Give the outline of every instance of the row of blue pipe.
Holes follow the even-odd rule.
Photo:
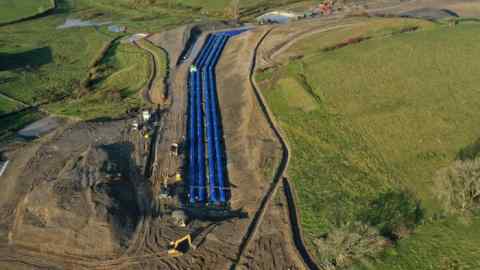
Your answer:
[[[208,161],[209,199],[210,204],[227,203],[227,196],[225,186],[225,163],[223,153],[221,123],[216,84],[215,71],[215,67],[226,44],[229,38],[247,30],[245,29],[236,30],[216,33],[208,36],[207,40],[194,63],[196,70],[192,70],[189,75],[188,83],[189,91],[189,118],[188,122],[189,164],[189,203],[205,203],[207,198],[206,171],[205,165]],[[206,140],[207,158],[205,155],[205,138]]]

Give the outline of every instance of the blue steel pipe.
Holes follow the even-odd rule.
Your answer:
[[[214,146],[209,148],[213,154],[214,159],[209,159],[209,168],[211,174],[212,170],[217,172],[217,181],[210,181],[210,193],[214,195],[211,199],[212,203],[216,201],[216,188],[219,188],[220,201],[224,203],[226,199],[224,188],[223,174],[224,164],[221,148],[217,147],[221,144],[221,131],[219,130],[218,117],[219,113],[214,98],[215,81],[213,78],[213,68],[217,61],[223,49],[228,38],[224,35],[215,35],[215,37],[219,39],[215,43],[211,52],[208,56],[205,65],[206,67],[201,69],[202,73],[206,74],[204,79],[205,95],[209,100],[206,111],[211,112],[212,123],[210,131],[210,135],[207,141]],[[211,133],[213,133],[213,137],[212,139]],[[215,174],[214,177],[210,179],[215,179]]]
[[[204,86],[205,106],[207,137],[208,163],[209,178],[210,194],[210,203],[217,203],[217,197],[215,189],[215,158],[214,145],[212,116],[211,105],[210,92],[211,80],[210,74],[204,70],[203,66],[208,66],[208,63],[211,62],[211,58],[215,55],[220,41],[216,35],[214,36],[215,42],[212,49],[208,55],[205,61],[205,65],[203,65],[201,70],[203,77]]]
[[[214,140],[214,135],[213,114],[216,112],[212,110],[211,94],[212,92],[211,90],[214,83],[212,80],[211,74],[208,70],[211,63],[218,55],[218,51],[221,47],[222,39],[215,36],[216,41],[214,46],[207,58],[205,62],[205,68],[201,69],[203,77],[204,86],[205,106],[206,115],[207,131],[208,160],[210,192],[210,203],[217,203],[216,192],[216,186],[217,184],[215,180],[216,179],[215,170],[216,156]]]
[[[222,44],[224,43],[225,36],[223,35],[219,35],[215,34],[214,36],[216,39],[215,48],[213,51],[213,52],[209,58],[208,61],[205,62],[205,66],[206,68],[214,66],[216,64],[214,64],[218,58],[223,48]]]
[[[200,145],[202,144],[201,138],[199,132],[201,128],[201,109],[198,104],[200,99],[199,98],[200,93],[198,88],[199,84],[197,76],[198,72],[194,72],[192,75],[194,79],[195,83],[194,88],[195,98],[195,102],[193,105],[195,108],[195,116],[196,122],[195,131],[195,135],[196,145],[195,143],[196,155],[195,159],[196,165],[196,178],[194,183],[195,190],[195,194],[194,198],[197,203],[199,199],[200,176],[201,164]]]
[[[228,37],[222,35],[218,50],[217,51],[215,57],[211,60],[213,61],[209,67],[207,72],[211,75],[210,81],[211,85],[210,89],[211,99],[211,103],[213,114],[214,134],[215,152],[216,162],[217,176],[217,180],[220,198],[219,199],[221,203],[225,203],[226,201],[224,173],[224,160],[221,142],[222,137],[221,132],[221,126],[219,122],[220,115],[218,103],[218,98],[216,90],[216,85],[215,81],[214,68],[221,53],[228,39]]]
[[[200,88],[201,89],[200,75],[197,68],[197,72],[190,73],[191,81],[190,89],[192,98],[191,101],[191,117],[193,124],[191,124],[191,146],[190,151],[192,156],[191,161],[191,167],[193,172],[190,176],[190,202],[193,203],[198,200],[203,202],[205,189],[201,187],[205,177],[204,174],[205,170],[204,165],[204,151],[202,151],[204,144],[201,130],[203,129],[202,119],[201,98]],[[209,37],[196,60],[196,62],[202,61],[207,54],[213,44],[213,40]]]
[[[189,93],[190,97],[189,106],[190,110],[189,115],[189,151],[189,194],[189,199],[190,203],[194,203],[195,197],[195,190],[194,190],[196,175],[196,158],[195,135],[195,129],[196,129],[195,125],[196,119],[195,108],[194,103],[195,105],[195,95],[194,90],[195,86],[195,82],[194,78],[191,73],[189,76],[189,89],[190,89]]]
[[[216,142],[218,134],[218,120],[217,111],[215,107],[214,89],[215,85],[214,79],[212,75],[214,75],[210,67],[206,72],[209,78],[209,82],[208,93],[210,101],[209,105],[209,109],[211,113],[212,123],[211,132],[212,130],[212,136],[211,140],[213,145],[212,150],[212,157],[213,155],[212,163],[214,163],[215,177],[215,181],[214,179],[215,185],[210,189],[215,190],[220,188],[220,184],[218,179],[220,175],[218,170],[219,166],[218,159],[218,147]],[[219,199],[221,202],[221,195],[220,190],[217,194],[220,195]]]
[[[197,88],[198,82],[194,73],[189,73],[189,87],[190,99],[189,106],[190,110],[189,119],[189,145],[190,149],[189,156],[189,199],[190,203],[194,203],[196,199],[196,194],[195,190],[198,189],[197,178],[198,159],[197,150],[197,146],[199,142],[196,138],[197,122],[197,110],[196,106],[197,96]],[[205,46],[200,53],[196,60],[203,57],[205,53]],[[210,40],[204,45],[208,47],[212,40]]]
[[[198,71],[190,73],[189,78],[190,105],[189,122],[189,134],[188,132],[190,146],[189,157],[189,173],[190,187],[189,194],[191,203],[205,201],[206,189],[205,130],[208,154],[208,166],[210,190],[210,202],[214,203],[218,201],[225,203],[227,199],[225,193],[225,164],[222,146],[222,136],[218,98],[218,94],[216,88],[214,67],[215,67],[224,48],[230,37],[242,33],[248,29],[241,29],[209,35],[200,53],[194,62]],[[220,197],[217,201],[217,195],[216,188],[218,189]],[[205,98],[205,112],[203,105],[203,98]]]
[[[205,88],[205,101],[207,125],[207,135],[208,157],[209,173],[210,195],[210,203],[216,203],[217,201],[215,187],[215,160],[213,126],[213,119],[211,107],[211,98],[210,91],[211,87],[210,83],[211,77],[210,79],[210,74],[207,72],[202,74],[204,74],[206,83]]]
[[[205,45],[202,48],[199,55],[197,57],[194,62],[195,65],[198,65],[202,60],[205,56],[207,52],[213,43],[213,40],[211,35],[210,34],[207,38]]]
[[[217,34],[229,36],[229,37],[237,35],[249,30],[250,29],[242,29],[238,30],[234,30],[222,32],[217,33]]]
[[[226,35],[222,35],[222,41],[220,45],[220,49],[219,49],[218,53],[211,64],[212,67],[215,67],[217,64],[219,60],[224,48],[230,37],[231,36]]]
[[[212,50],[213,50],[218,38],[216,35],[209,35],[206,47],[204,47],[203,53],[196,63],[197,68],[199,68],[203,67],[209,56]]]
[[[206,58],[205,62],[202,65],[201,71],[203,76],[204,88],[205,104],[205,108],[207,136],[208,156],[208,170],[209,174],[210,194],[210,202],[215,203],[217,202],[215,186],[216,186],[215,175],[215,171],[216,154],[214,146],[213,125],[213,113],[211,103],[211,88],[213,83],[211,79],[211,73],[206,71],[211,63],[218,54],[219,47],[222,41],[221,37],[214,35],[215,43],[212,47],[213,47]]]
[[[198,83],[196,86],[196,90],[197,98],[196,102],[197,116],[197,138],[198,142],[197,147],[197,157],[198,157],[197,161],[198,166],[197,168],[198,172],[197,176],[198,178],[197,182],[198,188],[198,202],[204,202],[205,198],[205,166],[204,135],[204,124],[203,120],[202,97],[200,72],[195,72],[195,79]]]
[[[216,158],[217,178],[218,186],[220,197],[220,202],[224,203],[226,200],[224,189],[224,162],[221,144],[221,136],[220,129],[219,116],[217,102],[217,98],[215,94],[216,88],[213,84],[212,91],[212,105],[215,109],[216,113],[214,113],[214,139],[215,147],[216,155],[215,153]]]

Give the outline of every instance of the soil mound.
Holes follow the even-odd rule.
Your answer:
[[[127,144],[113,144],[111,145],[91,145],[81,154],[72,156],[58,176],[51,181],[44,182],[26,196],[24,216],[19,222],[17,229],[23,232],[18,234],[17,240],[23,241],[24,237],[34,234],[50,240],[50,246],[57,251],[63,241],[51,241],[58,238],[69,239],[74,243],[79,252],[100,252],[90,249],[92,239],[110,239],[110,246],[102,248],[104,252],[113,253],[120,251],[126,248],[130,237],[137,225],[139,213],[136,202],[134,187],[128,179],[128,169],[130,161],[126,158],[132,147]]]
[[[135,184],[137,167],[133,159],[135,148],[123,131],[126,126],[124,120],[105,123],[81,123],[66,129],[41,146],[24,166],[16,168],[24,150],[12,155],[12,170],[18,170],[18,177],[11,178],[8,174],[1,182],[8,192],[1,202],[0,234],[4,244],[8,241],[12,252],[18,247],[27,248],[32,251],[52,254],[98,258],[103,257],[114,257],[125,252],[141,219],[141,212],[138,207],[137,192]]]

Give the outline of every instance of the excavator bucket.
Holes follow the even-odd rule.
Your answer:
[[[192,243],[190,234],[187,235],[175,241],[170,242],[170,246],[168,252],[169,256],[179,256],[184,254],[189,251],[192,247]]]

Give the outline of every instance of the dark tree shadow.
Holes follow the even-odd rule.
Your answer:
[[[459,17],[459,15],[455,12],[451,10],[445,9],[441,9],[441,11],[446,13],[447,14],[452,17]]]
[[[3,77],[5,78],[0,78],[0,85],[3,84],[9,83],[17,80],[15,79],[17,78],[11,77]],[[2,59],[1,57],[1,53],[0,55],[0,59]]]
[[[85,122],[94,123],[101,123],[114,121],[115,120],[111,117],[106,116],[104,117],[98,117],[87,121]]]
[[[399,17],[414,18],[421,18],[432,21],[437,21],[446,18],[450,17],[457,18],[459,17],[458,14],[450,10],[446,9],[424,8],[419,8],[421,9],[417,9],[401,13]]]
[[[108,162],[102,164],[101,171],[117,179],[103,182],[95,187],[96,191],[104,194],[98,196],[107,196],[109,203],[105,205],[106,209],[109,214],[109,218],[115,230],[117,238],[121,241],[122,245],[127,245],[128,240],[134,232],[142,214],[142,212],[137,203],[137,192],[131,178],[131,172],[135,163],[132,159],[132,154],[135,147],[130,143],[115,143],[113,144],[103,145],[99,146],[107,155]]]
[[[17,53],[0,53],[0,71],[12,70],[16,69],[29,68],[36,68],[53,62],[52,51],[50,47],[42,47],[23,52]]]
[[[461,149],[458,153],[456,158],[459,160],[465,161],[466,160],[472,160],[480,156],[480,138],[473,143]]]

